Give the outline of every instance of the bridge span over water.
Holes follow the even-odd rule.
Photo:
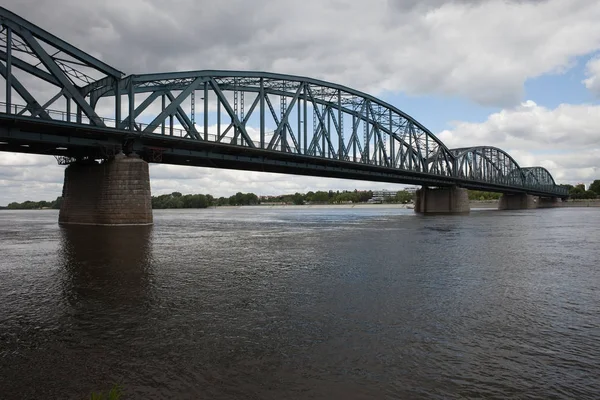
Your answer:
[[[450,149],[423,125],[396,107],[368,94],[340,85],[311,78],[253,71],[225,71],[209,70],[127,75],[7,10],[0,7],[0,75],[4,88],[0,95],[0,151],[54,155],[62,163],[70,164],[65,173],[64,203],[60,222],[131,223],[151,220],[147,162],[271,172],[421,185],[425,188],[418,193],[416,212],[466,212],[466,188],[504,193],[501,208],[529,208],[534,206],[533,196],[539,197],[536,204],[549,204],[568,195],[565,188],[557,186],[550,172],[541,167],[522,167],[503,149],[487,146]]]

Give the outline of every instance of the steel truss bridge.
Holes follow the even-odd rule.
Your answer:
[[[549,171],[541,167],[522,168],[507,152],[497,148],[482,146],[468,148],[450,149],[422,124],[392,105],[369,95],[344,86],[309,78],[271,73],[212,70],[133,75],[126,76],[121,72],[5,9],[0,7],[0,74],[6,90],[0,90],[0,151],[55,155],[62,163],[85,158],[107,158],[122,150],[137,153],[150,162],[319,176],[435,186],[452,186],[507,193],[524,193],[548,197],[568,197],[567,189],[556,185]]]

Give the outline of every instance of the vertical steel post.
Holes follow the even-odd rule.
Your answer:
[[[409,149],[410,153],[409,162],[409,170],[411,170],[412,172],[413,166],[413,162],[414,152],[413,145],[412,124],[411,122],[407,122],[408,133],[409,137]]]
[[[392,110],[390,109],[388,110],[389,114],[389,122],[390,142],[390,152],[389,157],[392,169],[396,167],[396,161],[395,163],[396,158],[395,149],[395,139],[392,135],[393,131],[393,117]]]
[[[118,79],[115,79],[115,127],[119,127],[119,126],[121,122],[121,97],[119,81]]]
[[[284,124],[284,117],[286,113],[287,109],[287,97],[284,93],[284,95],[280,96],[280,122],[282,125],[282,129],[280,130],[281,144],[281,151],[286,153],[287,149],[287,125]],[[284,80],[283,85],[283,92],[286,93],[286,85]]]
[[[303,103],[304,125],[303,129],[304,129],[303,135],[304,133],[304,150],[303,154],[306,155],[307,147],[308,149],[307,136],[307,84],[305,81],[304,85],[303,94]]]
[[[10,115],[11,107],[12,83],[12,29],[7,26],[6,29],[6,36],[7,40],[6,49],[6,68],[7,72],[6,79],[6,113]]]
[[[328,149],[327,158],[331,158],[332,154],[331,153],[331,149],[329,148],[329,144],[331,141],[331,112],[329,108],[327,110],[326,116],[327,114],[327,136],[328,140],[327,143]]]
[[[174,121],[173,114],[171,114],[169,115],[170,131],[170,136],[173,136],[174,132],[174,126],[173,128]]]
[[[190,97],[191,103],[191,113],[190,117],[191,125],[194,126],[195,126],[195,91],[194,89],[191,93]]]
[[[65,95],[66,107],[66,114],[67,112],[66,120],[67,122],[71,122],[71,98]],[[120,121],[117,120],[116,123],[118,124]],[[118,128],[118,125],[117,126]]]
[[[365,128],[364,133],[364,151],[366,158],[365,157],[365,162],[369,163],[370,157],[370,148],[369,144],[370,140],[369,135],[369,105],[367,100],[363,100],[367,103],[365,109],[365,116],[364,125]]]
[[[161,111],[162,113],[165,109],[166,105],[166,95],[163,93],[161,97]],[[166,119],[163,119],[162,123],[161,124],[161,134],[164,135],[165,135],[165,131]]]
[[[356,115],[353,114],[352,117],[353,121],[352,124],[353,130],[352,134],[353,140],[352,139],[353,155],[353,161],[356,162],[356,139],[357,141],[356,135],[356,131],[357,127],[356,120],[357,119]]]
[[[260,148],[263,149],[265,148],[265,101],[264,82],[264,78],[260,78],[260,82],[259,95],[260,96],[259,100],[260,106],[259,104],[260,124]]]
[[[324,118],[326,109],[325,105],[322,105],[321,115],[321,119],[318,120],[318,121],[320,128],[321,133],[322,151],[322,156],[323,158],[327,158],[326,136],[327,134],[326,130],[327,128],[322,120]]]
[[[219,141],[219,140],[221,133],[221,102],[217,95],[216,99],[217,103],[217,139],[214,141]]]
[[[204,82],[204,86],[203,90],[204,94],[203,96],[204,100],[204,111],[203,109],[204,117],[204,140],[208,142],[208,126],[209,122],[208,107],[208,82]]]
[[[128,91],[129,113],[129,129],[132,133],[134,131],[135,115],[135,98],[133,78],[132,76],[129,81]]]
[[[338,89],[338,100],[337,104],[338,108],[338,128],[339,126],[338,135],[339,135],[338,140],[338,158],[341,160],[345,159],[344,158],[344,145],[342,116],[341,101],[341,91],[342,90]]]
[[[298,154],[301,154],[302,144],[302,130],[301,121],[302,123],[301,114],[301,98],[298,98],[297,103],[297,108],[296,112],[297,116],[297,134],[298,150]]]
[[[424,165],[425,171],[423,172],[429,172],[429,167],[428,163],[429,155],[429,135],[426,134],[425,139],[425,154]]]

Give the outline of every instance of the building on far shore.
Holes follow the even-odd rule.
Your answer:
[[[373,195],[371,199],[368,200],[368,203],[382,203],[387,199],[395,197],[397,192],[395,191],[383,190],[379,190],[381,191],[373,191]]]

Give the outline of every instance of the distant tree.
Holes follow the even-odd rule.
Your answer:
[[[292,200],[293,204],[298,205],[303,205],[304,203],[304,196],[300,193],[295,193],[292,198]]]
[[[173,197],[182,197],[182,193],[178,192],[174,192],[170,195]]]
[[[469,190],[468,193],[469,200],[478,200],[482,201],[489,200],[496,200],[500,198],[501,194],[500,193],[490,192],[475,190]]]
[[[578,186],[574,186],[569,192],[569,196],[573,199],[580,199],[584,197],[585,189],[582,188],[583,185],[576,185]]]
[[[52,202],[51,208],[56,209],[60,209],[63,199],[62,197],[57,197],[55,201]]]
[[[596,193],[596,195],[600,196],[600,180],[594,180],[588,189]]]
[[[413,198],[413,194],[412,194],[405,190],[401,190],[403,191],[398,191],[395,197],[396,202],[404,204],[410,203],[411,202]]]

